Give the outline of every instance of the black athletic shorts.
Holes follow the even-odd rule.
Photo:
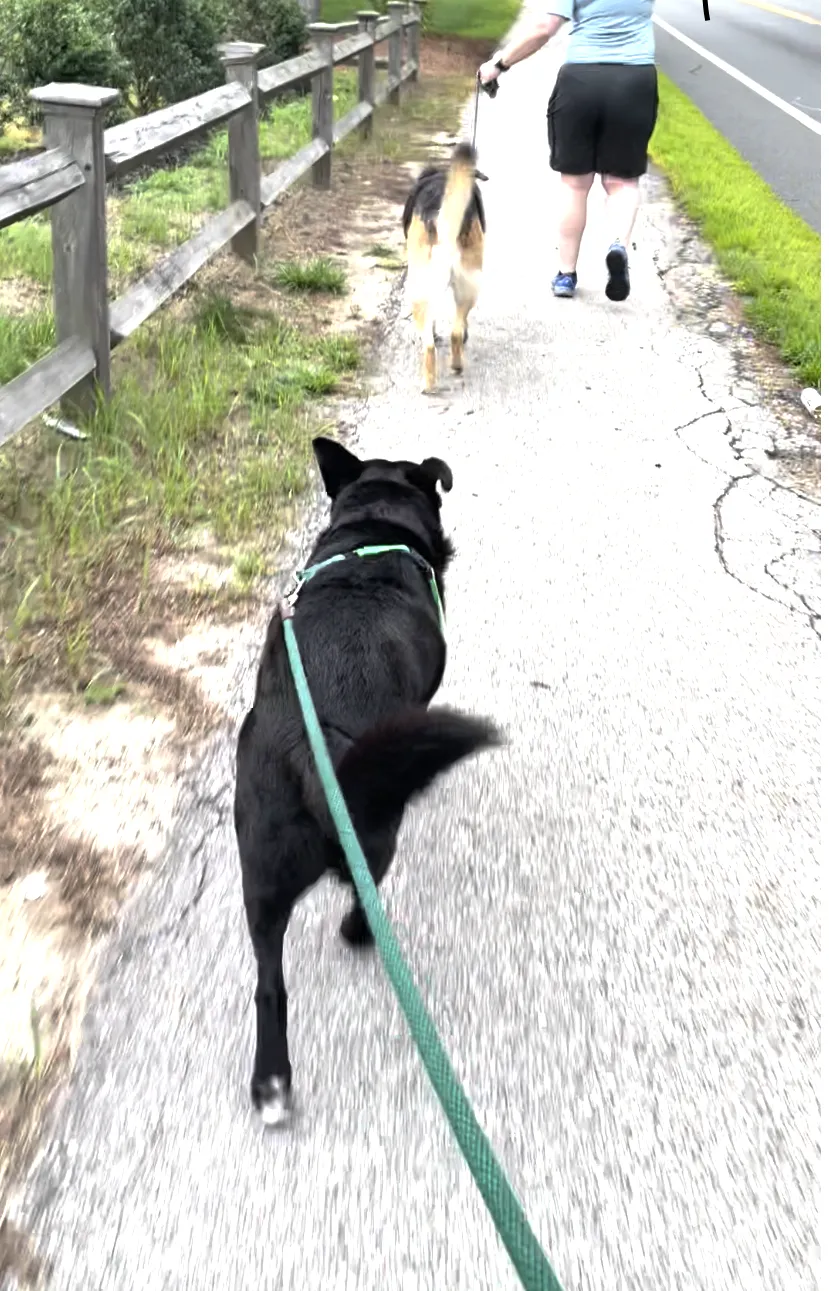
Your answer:
[[[551,169],[570,175],[583,175],[592,172],[627,179],[637,178],[647,171],[647,148],[656,123],[658,104],[657,72],[654,65],[640,65],[563,63],[547,108],[548,134]]]

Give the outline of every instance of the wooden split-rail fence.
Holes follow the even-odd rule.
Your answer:
[[[48,208],[51,213],[56,348],[0,389],[0,445],[60,400],[68,416],[90,412],[99,397],[111,395],[111,352],[229,243],[237,256],[254,263],[263,213],[308,170],[314,187],[330,189],[333,147],[354,130],[370,135],[375,107],[386,101],[399,102],[403,85],[418,78],[423,0],[388,0],[387,14],[360,10],[352,23],[309,25],[310,51],[266,69],[257,68],[263,45],[237,41],[220,46],[227,84],[183,102],[104,130],[105,113],[119,95],[117,90],[73,84],[51,84],[30,92],[44,114],[44,152],[0,168],[0,229]],[[227,122],[228,131],[229,207],[206,221],[197,234],[158,261],[150,272],[114,301],[108,298],[106,183]],[[258,125],[261,108],[279,93],[311,83],[312,140],[265,176],[261,168]],[[336,121],[333,109],[333,67],[356,62],[358,67],[358,104]],[[387,60],[376,59],[376,47],[387,44]],[[388,73],[381,79],[375,72],[384,63]]]

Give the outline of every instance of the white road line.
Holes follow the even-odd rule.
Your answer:
[[[822,134],[821,124],[811,118],[703,47],[655,15],[652,20],[655,25],[699,55],[779,109],[818,135]]]

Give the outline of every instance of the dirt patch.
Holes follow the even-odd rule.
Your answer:
[[[407,169],[398,164],[372,165],[343,159],[333,177],[331,191],[317,192],[307,186],[297,187],[270,215],[263,229],[261,259],[256,271],[241,262],[216,262],[205,269],[201,281],[230,293],[234,300],[253,308],[277,308],[301,327],[325,333],[353,330],[377,317],[394,278],[402,270],[403,241],[399,214],[411,179]],[[280,263],[323,257],[329,258],[345,270],[349,291],[342,297],[287,292],[275,286],[273,276]]]
[[[241,579],[232,552],[221,547],[206,530],[190,534],[186,547],[154,549],[140,578],[114,561],[86,587],[88,634],[72,667],[48,631],[14,637],[15,666],[22,681],[12,705],[13,720],[0,733],[0,1215],[10,1188],[25,1169],[52,1093],[72,1062],[99,948],[126,896],[158,863],[175,806],[182,758],[195,741],[229,721],[232,668],[240,623],[258,608],[256,594]],[[423,84],[401,106],[379,112],[371,141],[348,140],[335,152],[332,189],[318,193],[305,183],[292,190],[266,218],[256,270],[225,254],[199,274],[198,289],[215,288],[240,308],[274,311],[314,335],[358,331],[369,343],[402,267],[401,207],[413,173],[435,150],[435,134],[450,138],[480,54],[466,42],[423,40]],[[347,289],[341,297],[290,294],[275,285],[279,263],[323,256],[334,260],[345,270]],[[24,1285],[39,1275],[23,1235],[7,1219],[0,1221],[0,1273],[13,1270]],[[170,313],[187,317],[187,290],[171,303]],[[44,465],[34,452],[31,470],[54,469],[54,456]],[[125,346],[115,358],[126,369],[134,360]],[[56,441],[64,461],[71,460],[73,445]],[[283,516],[286,529],[294,520],[290,501]]]
[[[479,40],[469,40],[428,36],[423,38],[421,46],[421,77],[445,77],[459,74],[474,76],[478,67],[492,55],[494,47],[491,42]]]
[[[47,291],[36,283],[18,278],[0,279],[0,313],[15,317],[24,315],[47,307],[50,303]]]
[[[0,1220],[0,1281],[8,1276],[15,1276],[20,1287],[41,1287],[45,1270],[43,1261],[36,1255],[29,1237],[21,1231],[7,1217]]]

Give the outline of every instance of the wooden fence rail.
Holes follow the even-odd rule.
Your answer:
[[[56,348],[0,389],[0,445],[59,400],[68,416],[89,413],[99,396],[110,397],[110,353],[229,242],[235,254],[250,263],[256,259],[263,211],[309,170],[314,187],[330,188],[333,147],[355,129],[370,135],[375,108],[387,100],[398,103],[403,85],[418,78],[421,16],[427,0],[388,0],[386,17],[371,9],[358,12],[354,21],[338,24],[312,23],[308,29],[311,50],[275,66],[258,69],[262,46],[238,41],[220,46],[227,84],[172,106],[106,130],[102,126],[108,108],[119,96],[115,89],[55,83],[31,92],[44,113],[44,153],[0,168],[0,229],[48,208],[51,212]],[[106,216],[106,183],[225,123],[228,129],[229,207],[207,220],[197,234],[158,261],[150,272],[111,303],[108,292]],[[267,175],[262,175],[258,126],[260,110],[276,93],[311,83],[312,139]],[[333,114],[333,70],[346,62],[358,67],[358,104],[337,121]],[[376,46],[387,43],[388,60],[376,59]],[[381,83],[375,73],[385,63],[388,73]]]

